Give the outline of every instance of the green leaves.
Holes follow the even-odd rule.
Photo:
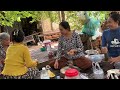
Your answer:
[[[3,26],[10,26],[12,27],[14,22],[21,22],[22,17],[23,18],[27,18],[31,17],[33,18],[31,22],[30,20],[30,23],[34,23],[32,22],[43,20],[47,18],[50,18],[51,22],[59,23],[60,21],[58,12],[60,11],[0,11],[0,24]],[[65,13],[66,22],[67,21],[70,23],[72,31],[74,29],[81,30],[81,29],[83,25],[81,20],[79,19],[78,14],[79,11],[64,11]],[[95,18],[101,21],[102,23],[105,19],[105,17],[107,17],[109,13],[109,11],[88,11],[88,15],[91,17]]]
[[[72,31],[73,29],[80,30],[81,30],[83,26],[83,23],[81,19],[80,21],[80,18],[78,16],[79,11],[66,11],[65,13],[66,17],[66,21],[68,21],[70,23]],[[92,18],[98,19],[101,23],[105,20],[106,17],[108,17],[108,14],[111,12],[107,11],[87,11],[89,17]]]

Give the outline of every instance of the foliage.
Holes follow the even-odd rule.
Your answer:
[[[32,17],[33,18],[31,22],[30,20],[31,23],[37,21],[43,20],[47,18],[50,18],[51,20],[51,22],[55,22],[57,23],[61,22],[59,20],[58,11],[0,11],[0,24],[3,26],[10,26],[12,27],[14,22],[17,21],[17,22],[21,22],[21,19],[24,18]],[[68,21],[70,23],[72,31],[74,29],[81,30],[82,26],[83,26],[78,16],[78,12],[80,11],[64,11],[65,13],[66,21]],[[109,12],[107,11],[88,11],[88,15],[91,17],[93,17],[100,20],[102,22],[105,20],[105,16],[108,15]]]
[[[66,18],[66,19],[69,23],[70,22],[72,30],[74,29],[79,30],[81,30],[83,26],[83,24],[81,20],[79,19],[78,14],[80,11],[67,11],[65,12]],[[102,23],[108,15],[109,13],[109,11],[87,11],[89,17],[97,19]]]

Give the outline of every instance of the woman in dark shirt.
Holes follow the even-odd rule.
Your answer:
[[[120,23],[120,14],[116,12],[115,12],[111,14],[110,15],[107,21],[107,25],[110,29],[104,31],[102,37],[102,52],[104,53],[108,53],[109,59],[110,62],[116,64],[119,69],[120,67],[120,25],[119,27]]]
[[[72,60],[74,65],[75,65],[81,68],[82,69],[86,69],[91,68],[92,64],[92,62],[88,59],[86,58],[84,53],[83,52],[83,45],[81,41],[80,35],[79,35],[76,33],[71,31],[70,28],[69,23],[65,21],[64,21],[59,24],[59,28],[61,33],[61,38],[60,36],[59,41],[57,55],[56,60],[52,61],[50,64],[51,68],[53,65],[55,69],[59,69],[65,66],[66,66],[66,64],[68,60]]]

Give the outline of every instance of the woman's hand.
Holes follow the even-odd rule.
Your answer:
[[[105,53],[104,54],[108,52],[108,51],[107,47],[102,47],[101,51],[103,52],[101,53]]]
[[[54,64],[54,68],[57,69],[58,69],[59,64],[57,59]]]
[[[109,61],[111,64],[116,62],[120,62],[120,56],[116,57],[113,58],[112,56],[109,60]]]
[[[39,63],[37,59],[36,58],[35,61],[38,65]]]
[[[76,49],[72,49],[66,54],[71,55],[73,55],[71,56],[76,55],[74,54],[78,51]]]

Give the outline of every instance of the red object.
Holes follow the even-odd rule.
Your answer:
[[[69,69],[67,69],[65,73],[65,76],[69,77],[73,77],[78,75],[79,74],[78,70],[71,68]]]
[[[49,52],[48,56],[50,60],[51,59],[54,57],[54,53],[53,52]]]

